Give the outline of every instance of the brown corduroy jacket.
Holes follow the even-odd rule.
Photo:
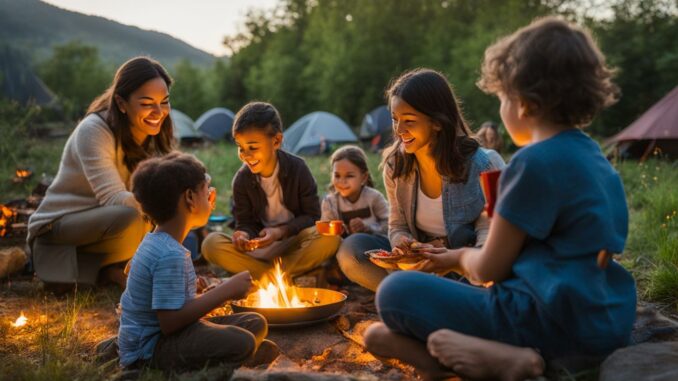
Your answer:
[[[283,194],[283,203],[288,210],[293,213],[294,218],[286,224],[286,236],[296,235],[300,231],[313,225],[320,217],[320,203],[317,193],[317,185],[308,167],[302,158],[278,149],[277,155],[279,166],[278,176]],[[232,184],[233,196],[232,213],[235,220],[235,229],[247,232],[251,238],[258,236],[259,232],[264,228],[263,221],[267,204],[267,198],[257,178],[246,165],[243,165],[234,176]]]

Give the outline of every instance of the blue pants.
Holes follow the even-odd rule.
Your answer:
[[[385,325],[391,330],[425,342],[430,334],[439,329],[449,329],[463,334],[522,347],[530,347],[538,350],[545,359],[586,352],[586,348],[578,344],[542,311],[530,295],[513,290],[508,291],[499,286],[486,289],[425,273],[410,271],[399,271],[391,274],[380,284],[376,297],[376,303],[379,314]]]
[[[385,237],[380,235],[374,235],[363,233],[356,233],[345,238],[337,252],[337,260],[342,271],[351,281],[375,292],[379,284],[388,274],[387,271],[373,264],[364,253],[365,251],[379,249],[390,251],[391,249],[389,240]]]

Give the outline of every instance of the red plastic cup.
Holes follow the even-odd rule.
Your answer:
[[[497,199],[498,187],[499,178],[502,170],[491,170],[489,171],[484,171],[480,173],[480,183],[481,187],[485,200],[485,210],[490,218],[493,216],[494,207],[495,207]]]

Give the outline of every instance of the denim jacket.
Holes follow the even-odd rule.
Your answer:
[[[443,205],[443,216],[447,238],[447,246],[452,249],[477,243],[483,244],[490,224],[486,217],[481,216],[485,202],[479,180],[480,172],[493,169],[501,169],[491,162],[487,154],[482,149],[478,149],[471,158],[468,178],[466,183],[454,183],[443,177],[442,201]],[[419,173],[416,167],[413,175],[393,179],[393,168],[392,163],[387,163],[384,167],[383,177],[389,202],[391,206],[389,218],[389,239],[392,246],[396,246],[403,238],[412,238],[422,242],[425,238],[417,228],[415,219],[417,198],[419,182]]]

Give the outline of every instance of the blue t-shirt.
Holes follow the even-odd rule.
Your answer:
[[[189,252],[167,233],[157,232],[146,235],[132,260],[126,288],[121,297],[121,313],[118,341],[121,366],[128,366],[140,359],[150,359],[161,332],[156,310],[177,310],[182,308],[186,302],[194,298],[196,294],[196,276]]]
[[[611,347],[626,345],[635,319],[636,293],[634,280],[626,270],[612,260],[604,271],[597,264],[597,254],[602,248],[612,253],[623,253],[628,230],[628,213],[623,186],[620,177],[606,159],[595,142],[578,129],[570,129],[544,141],[527,146],[515,154],[501,175],[497,211],[504,218],[528,234],[527,242],[512,267],[513,277],[499,284],[498,294],[514,291],[532,296],[540,310],[544,312],[577,342],[601,350]]]

